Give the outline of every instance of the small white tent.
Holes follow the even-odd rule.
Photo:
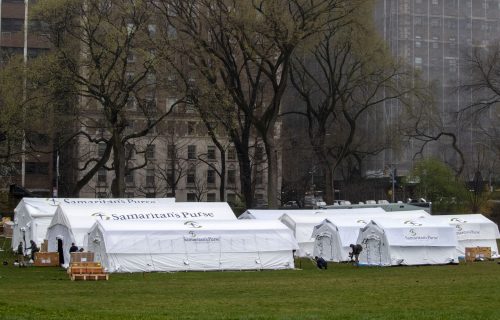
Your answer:
[[[45,236],[49,224],[57,208],[58,203],[58,199],[48,198],[23,198],[14,210],[14,223],[12,243],[12,249],[15,250],[20,242],[23,242],[24,244],[29,246],[30,240],[34,240],[38,245],[42,242]]]
[[[498,257],[499,253],[496,239],[500,239],[499,227],[495,223],[484,216],[480,214],[461,214],[459,215],[442,215],[432,216],[432,219],[447,223],[455,227],[458,243],[457,248],[457,252],[460,257],[465,257],[465,247],[491,247],[492,257]]]
[[[343,216],[341,217],[331,217],[324,220],[318,225],[314,227],[312,236],[314,239],[314,243],[313,256],[318,256],[328,261],[338,262],[349,261],[350,244],[356,244],[360,229],[366,225],[369,220],[352,216]]]
[[[356,243],[363,245],[363,250],[359,257],[359,264],[380,266],[403,265],[416,265],[439,264],[458,263],[458,259],[455,248],[457,243],[455,228],[446,223],[441,222],[430,219],[407,219],[385,218],[373,218],[365,227],[361,229]]]
[[[297,248],[297,244],[290,230],[278,221],[235,220],[225,221],[204,220],[192,221],[170,221],[160,220],[138,221],[98,221],[94,224],[89,233],[88,242],[89,251],[95,252],[96,260],[100,261],[108,272],[132,272],[234,270],[289,269],[294,268],[293,251]]]
[[[227,203],[218,202],[200,203],[174,203],[162,204],[150,203],[146,202],[124,203],[70,203],[63,203],[59,205],[47,231],[48,246],[49,251],[55,252],[62,250],[64,254],[64,262],[69,263],[69,249],[72,243],[80,247],[85,247],[87,242],[85,238],[89,230],[96,220],[128,221],[151,220],[165,220],[170,221],[181,220],[185,221],[194,219],[199,220],[236,220],[235,215]],[[62,242],[62,248],[58,248],[60,242]]]
[[[297,213],[293,214],[287,213],[280,217],[280,221],[290,228],[293,232],[299,244],[299,249],[296,254],[301,257],[312,257],[314,250],[314,243],[315,239],[312,235],[315,227],[321,223],[325,219],[332,219],[344,217],[359,220],[364,220],[367,224],[373,217],[403,217],[408,219],[413,218],[420,218],[425,216],[429,216],[429,214],[423,210],[407,211],[401,211],[387,212],[380,208],[369,208],[377,210],[361,211],[356,214],[350,211],[348,213],[344,213],[345,210],[324,210],[313,215],[309,214],[303,214]]]

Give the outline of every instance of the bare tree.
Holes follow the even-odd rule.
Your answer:
[[[292,66],[291,79],[294,88],[304,103],[304,110],[291,113],[302,114],[307,120],[309,141],[322,169],[325,174],[325,200],[331,202],[334,198],[334,177],[336,172],[351,157],[351,163],[358,163],[358,171],[363,157],[376,154],[388,147],[386,136],[379,139],[369,134],[361,123],[383,103],[401,99],[411,91],[409,87],[398,85],[404,82],[408,75],[400,65],[390,59],[383,44],[369,28],[369,22],[359,22],[347,25],[333,26],[324,35],[319,43],[311,48],[307,48],[295,56]]]
[[[78,179],[72,193],[76,195],[95,176],[99,169],[105,168],[109,161],[114,175],[111,189],[114,197],[123,197],[125,190],[125,176],[138,168],[127,164],[126,145],[147,136],[169,114],[158,109],[156,103],[159,83],[156,78],[156,73],[161,67],[152,51],[154,32],[151,28],[152,8],[148,2],[112,1],[93,0],[81,1],[54,0],[40,2],[35,10],[35,16],[48,23],[49,39],[53,47],[51,52],[52,62],[45,70],[47,82],[45,87],[49,90],[62,82],[71,84],[72,95],[78,100],[79,107],[75,116],[81,125],[70,138],[77,138],[86,144],[97,145],[101,144],[105,147],[100,155],[88,155],[83,164],[78,168],[83,174]],[[95,127],[103,133],[97,136],[87,131],[90,127]],[[138,166],[143,167],[147,164],[143,163]],[[135,125],[131,126],[133,120]]]
[[[240,163],[242,191],[248,207],[252,207],[251,176],[249,149],[249,143],[253,129],[263,141],[267,157],[267,197],[269,208],[277,207],[278,171],[278,150],[275,131],[283,95],[287,86],[289,68],[292,54],[298,46],[324,30],[332,22],[341,20],[348,24],[350,14],[357,8],[359,1],[330,0],[306,1],[289,1],[281,0],[259,1],[191,0],[187,1],[171,0],[156,3],[163,16],[178,30],[179,38],[185,40],[180,47],[180,52],[188,57],[196,71],[218,92],[227,92],[236,109],[225,110],[219,117],[237,148]]]

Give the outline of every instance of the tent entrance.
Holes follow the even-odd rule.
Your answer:
[[[321,234],[316,237],[316,243],[317,247],[315,253],[316,256],[318,256],[322,257],[327,260],[332,260],[334,257],[333,239],[332,239],[331,235],[327,234]]]
[[[64,265],[65,264],[64,255],[64,249],[63,240],[60,238],[58,238],[57,241],[57,251],[59,255],[59,263],[60,265]]]
[[[382,265],[382,240],[379,235],[372,234],[367,237],[366,237],[364,241],[367,260],[367,264],[370,265]]]

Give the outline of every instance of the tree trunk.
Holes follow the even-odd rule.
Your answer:
[[[113,163],[115,176],[113,179],[111,187],[112,195],[115,198],[123,198],[125,195],[125,166],[126,168],[125,153],[124,146],[121,140],[121,136],[116,132],[112,136],[113,150]]]
[[[277,209],[278,207],[277,199],[278,179],[278,151],[275,144],[274,134],[274,130],[269,130],[267,136],[266,140],[264,142],[266,150],[267,160],[267,201],[269,209]]]

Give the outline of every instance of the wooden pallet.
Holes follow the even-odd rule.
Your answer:
[[[105,280],[109,280],[109,274],[105,274],[104,273],[100,274],[71,274],[71,280],[73,281],[77,280],[92,281]]]
[[[70,264],[67,272],[72,280],[95,280],[93,281],[102,280],[108,280],[109,276],[104,270],[101,264],[97,262],[74,262]]]

